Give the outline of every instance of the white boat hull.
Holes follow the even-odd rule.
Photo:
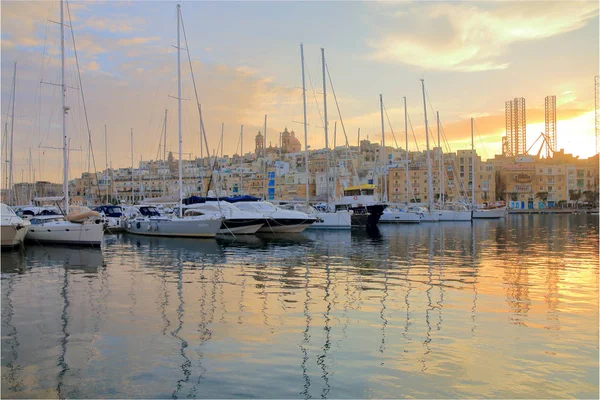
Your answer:
[[[344,229],[351,230],[351,219],[352,213],[345,211],[339,211],[330,213],[324,212],[316,212],[311,215],[317,218],[316,222],[309,226],[309,229]]]
[[[440,219],[440,215],[441,213],[437,210],[433,212],[424,212],[422,217],[421,218],[421,222],[438,222]]]
[[[83,245],[100,246],[103,238],[104,228],[102,224],[90,223],[74,223],[66,221],[51,221],[41,224],[31,225],[26,236],[26,240],[42,243],[51,243],[62,244]]]
[[[438,210],[439,214],[438,221],[471,221],[471,211],[462,211],[442,210]]]
[[[293,222],[291,223],[286,222],[285,224],[281,224],[276,220],[268,219],[266,224],[263,225],[258,231],[258,233],[301,233],[306,229],[313,224],[313,219],[308,223],[304,220],[300,220],[296,223]]]
[[[261,222],[253,225],[250,225],[234,227],[229,226],[228,228],[219,229],[218,234],[233,234],[235,235],[248,234],[250,235],[255,233],[265,224]]]
[[[125,231],[125,221],[123,220],[119,217],[105,217],[104,220],[104,227],[107,232],[112,233],[121,232]]]
[[[18,246],[22,244],[24,240],[28,230],[28,226],[7,224],[9,225],[1,225],[1,248],[12,248]]]
[[[500,209],[481,209],[473,210],[473,213],[472,218],[475,219],[496,219],[503,218],[507,215],[507,210],[502,208],[498,208]]]
[[[126,221],[126,230],[128,233],[151,236],[182,237],[191,237],[206,238],[215,237],[220,228],[222,223],[222,219],[198,219],[193,217],[180,219],[176,218],[171,219],[167,218],[158,217],[156,218],[137,218],[131,221]]]
[[[385,210],[379,219],[379,223],[421,223],[421,217],[419,214],[410,212],[390,211]]]

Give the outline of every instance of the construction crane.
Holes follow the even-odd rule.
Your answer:
[[[536,157],[539,158],[541,154],[543,149],[546,148],[546,152],[547,158],[551,156],[550,155],[554,153],[555,149],[552,148],[550,138],[543,132],[540,133],[540,134],[529,148],[526,153],[527,154],[531,155],[531,151],[532,149],[541,138],[541,143],[538,151]]]
[[[594,79],[595,87],[595,136],[596,152],[599,153],[600,151],[600,93],[600,76],[596,75]]]

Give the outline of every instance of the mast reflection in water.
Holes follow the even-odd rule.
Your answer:
[[[2,253],[2,396],[11,398],[100,397],[190,398],[243,397],[277,398],[454,397],[597,397],[598,385],[598,220],[591,215],[553,216],[510,216],[505,220],[381,227],[378,236],[363,232],[317,231],[289,237],[271,235],[201,240],[118,235],[106,237],[102,250],[27,246],[23,252]]]

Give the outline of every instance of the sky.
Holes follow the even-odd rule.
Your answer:
[[[584,158],[595,155],[594,116],[594,76],[598,74],[599,22],[597,1],[477,1],[416,2],[300,1],[238,2],[182,1],[181,10],[187,45],[181,33],[182,129],[183,158],[200,156],[198,108],[190,71],[191,63],[211,154],[219,147],[222,123],[224,154],[238,154],[241,125],[243,125],[243,152],[254,151],[254,138],[267,116],[267,142],[276,146],[281,130],[293,130],[304,146],[300,42],[305,46],[308,145],[312,148],[324,148],[322,51],[323,47],[330,78],[326,86],[330,144],[345,144],[344,131],[350,145],[356,145],[359,136],[378,143],[382,139],[379,93],[384,97],[386,145],[405,147],[403,96],[407,98],[409,150],[423,150],[426,144],[421,79],[425,81],[427,112],[434,146],[437,140],[435,113],[439,111],[442,131],[451,151],[470,148],[470,118],[475,117],[475,147],[485,160],[501,153],[501,138],[505,133],[504,102],[519,96],[526,98],[528,149],[544,129],[544,97],[557,95],[557,148]],[[96,170],[102,170],[107,162],[114,167],[131,167],[131,133],[133,129],[133,161],[162,158],[161,139],[167,112],[167,151],[178,152],[177,85],[177,26],[176,1],[71,1],[65,19],[74,29],[65,28],[67,98],[70,178],[89,170],[88,120]],[[58,1],[1,1],[1,29],[2,129],[14,135],[14,182],[43,179],[62,182],[62,151],[50,147],[61,147],[60,87],[60,6]],[[17,66],[14,128],[10,129],[14,62]],[[80,80],[74,55],[73,36],[78,57]]]

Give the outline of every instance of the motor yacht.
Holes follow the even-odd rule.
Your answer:
[[[10,249],[22,244],[24,240],[30,224],[30,222],[19,217],[11,208],[0,202],[1,230],[1,235],[0,237],[2,249]]]
[[[131,211],[131,216],[126,222],[126,232],[134,234],[156,236],[183,237],[193,237],[204,238],[215,237],[221,227],[222,221],[221,217],[214,215],[202,215],[185,217],[171,216],[162,216],[154,205],[135,205]]]

